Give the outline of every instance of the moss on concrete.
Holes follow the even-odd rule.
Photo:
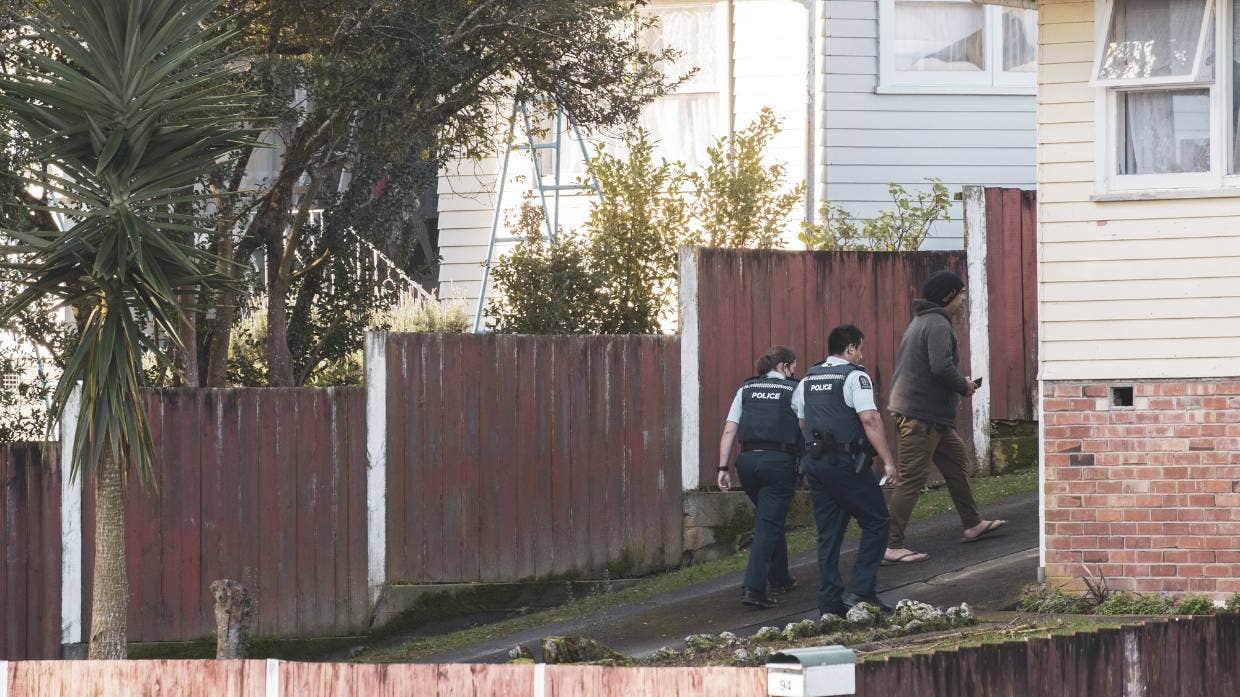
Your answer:
[[[363,640],[363,636],[344,636],[339,637],[283,638],[257,637],[251,639],[246,658],[255,659],[276,658],[286,660],[314,660],[328,654],[344,650]],[[189,641],[175,642],[131,643],[128,649],[130,659],[166,659],[173,660],[196,659],[214,659],[216,650],[216,639],[212,636]]]
[[[719,525],[710,527],[717,543],[732,545],[744,534],[753,530],[755,519],[752,507],[746,501],[746,505],[735,507],[726,521]]]
[[[1039,451],[1037,422],[1021,421],[997,421],[992,423],[991,432],[991,465],[994,474],[1003,474],[1014,470],[1037,467]]]

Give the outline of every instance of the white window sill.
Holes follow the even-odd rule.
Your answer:
[[[1240,198],[1240,187],[1228,187],[1224,188],[1165,189],[1122,191],[1116,191],[1101,193],[1096,193],[1090,196],[1090,202],[1105,202],[1128,201],[1192,199],[1227,198]]]
[[[879,84],[876,89],[876,94],[891,94],[895,95],[906,94],[939,95],[1001,95],[1036,96],[1036,87],[1012,87],[953,85],[939,85],[905,84]]]

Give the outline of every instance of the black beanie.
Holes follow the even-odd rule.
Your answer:
[[[923,298],[944,307],[953,300],[964,287],[964,282],[956,273],[946,270],[942,270],[931,275],[922,286]]]

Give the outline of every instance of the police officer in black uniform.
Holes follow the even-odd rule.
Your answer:
[[[800,437],[798,420],[790,405],[797,382],[794,376],[797,355],[785,346],[774,346],[756,361],[756,376],[744,382],[737,392],[728,415],[720,445],[718,484],[723,491],[732,488],[728,467],[734,441],[738,435],[743,449],[736,464],[741,486],[756,506],[754,535],[745,576],[742,603],[750,607],[769,608],[776,604],[771,594],[790,591],[797,585],[789,570],[785,531],[786,519],[795,488]]]
[[[887,544],[890,519],[884,497],[871,465],[873,454],[881,458],[888,479],[894,480],[896,473],[874,397],[873,381],[863,368],[863,333],[852,324],[834,328],[828,339],[829,358],[810,369],[795,391],[792,405],[801,420],[806,442],[803,464],[809,482],[817,529],[820,578],[818,604],[821,614],[843,615],[854,605],[864,601],[890,612],[890,608],[876,594],[876,575]],[[863,533],[859,549],[846,592],[839,568],[839,552],[850,517],[857,519]]]

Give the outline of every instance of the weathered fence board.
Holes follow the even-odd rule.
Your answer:
[[[800,373],[827,356],[827,337],[832,328],[842,323],[854,323],[864,331],[866,367],[875,380],[880,408],[884,410],[898,344],[911,319],[911,301],[920,295],[920,284],[934,271],[950,268],[965,277],[964,253],[954,252],[883,253],[766,251],[723,249],[696,249],[700,428],[699,451],[700,483],[714,483],[722,423],[739,382],[752,375],[755,358],[772,345],[784,344],[796,350]],[[962,350],[961,371],[968,373],[968,319],[963,317],[956,322]],[[971,442],[972,423],[968,418],[960,418],[959,426],[965,442]],[[888,418],[889,435],[895,434]]]
[[[214,632],[211,581],[230,577],[245,584],[257,600],[256,630],[258,634],[289,636],[340,633],[364,629],[367,620],[365,490],[365,406],[362,388],[310,389],[164,390],[148,394],[148,407],[157,455],[155,492],[131,477],[126,502],[131,641],[167,641],[196,639]],[[90,607],[94,536],[94,488],[87,480],[83,503],[84,608]],[[88,632],[89,610],[83,619]]]
[[[29,661],[10,664],[9,679],[8,697],[163,697],[171,694],[180,697],[265,697],[266,666],[264,661],[196,661]]]
[[[0,536],[0,658],[13,659],[56,658],[61,656],[59,615],[61,596],[60,512],[61,474],[56,444],[32,443],[17,443],[0,448]]]
[[[508,581],[580,573],[647,571],[678,562],[681,548],[679,442],[679,343],[676,337],[542,337],[479,335],[392,334],[387,337],[388,475],[388,581],[398,582]]]
[[[1240,615],[1223,615],[1216,617],[1177,618],[1114,629],[972,647],[862,662],[857,667],[857,697],[880,697],[893,694],[915,694],[924,697],[950,697],[967,694],[979,697],[1126,697],[1137,694],[1147,697],[1176,697],[1183,695],[1218,697],[1240,693]]]
[[[275,694],[291,697],[435,695],[470,695],[476,697],[629,697],[633,695],[664,695],[672,697],[761,697],[767,693],[765,668],[698,667],[682,668],[621,668],[581,665],[534,665],[281,663],[274,668],[260,661],[17,661],[1,676],[11,697],[116,697],[169,695],[246,697]],[[856,666],[856,697],[883,697],[900,693],[925,697],[1127,697],[1234,696],[1240,686],[1240,616],[1178,618],[1112,629],[864,661]],[[279,690],[268,690],[268,677],[279,679]]]
[[[1010,188],[986,188],[985,193],[987,298],[989,305],[989,334],[991,418],[995,420],[1037,420],[1035,399],[1038,367],[1037,340],[1038,327],[1036,243],[1037,237],[1036,192]]]

